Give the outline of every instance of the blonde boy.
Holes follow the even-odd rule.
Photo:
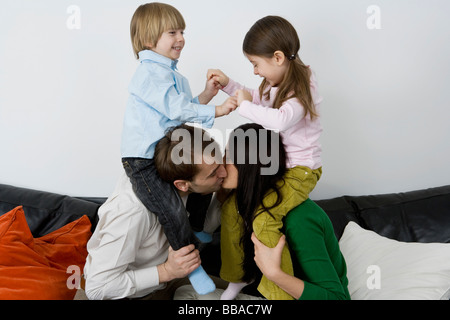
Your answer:
[[[219,92],[213,80],[208,81],[205,89],[198,97],[193,98],[188,81],[177,70],[177,64],[185,44],[184,34],[185,22],[179,11],[170,5],[155,2],[140,6],[136,11],[131,22],[131,38],[134,52],[140,63],[129,87],[130,94],[125,114],[121,148],[123,165],[138,197],[149,210],[157,215],[172,248],[176,251],[191,244],[199,245],[200,241],[191,228],[185,207],[179,195],[174,189],[173,183],[161,179],[156,169],[154,160],[155,146],[169,128],[188,122],[201,123],[204,128],[211,128],[216,117],[224,116],[236,109],[236,98],[230,98],[219,106],[206,105]],[[200,265],[189,277],[193,286],[199,294],[207,294],[215,289],[214,284]],[[204,214],[204,212],[190,212],[191,215]],[[209,201],[209,197],[205,196],[203,201]],[[201,204],[199,208],[208,207]]]

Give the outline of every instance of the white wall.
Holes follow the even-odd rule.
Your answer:
[[[450,16],[450,2],[446,0],[279,0],[275,2],[264,0],[176,0],[167,2],[180,9],[187,22],[186,45],[179,64],[180,72],[189,79],[194,94],[203,91],[207,68],[220,68],[242,83],[256,88],[261,83],[241,51],[242,40],[249,27],[259,18],[270,14],[283,16],[292,22],[299,32],[302,44],[301,56],[316,72],[324,102],[322,106],[324,175],[313,194],[313,200],[348,194],[357,195],[406,191],[450,184],[450,131],[448,127],[450,116]],[[78,196],[109,196],[120,172],[120,140],[123,115],[127,98],[127,86],[137,64],[133,56],[129,38],[129,23],[134,10],[145,1],[81,0],[2,0],[0,14],[0,183],[9,184]],[[216,127],[224,131],[247,121],[235,115],[217,120]],[[71,4],[80,10],[79,30],[67,28],[77,24]],[[375,4],[380,10],[379,20],[372,20],[374,13],[366,9]],[[381,29],[368,29],[367,20],[381,23]],[[212,103],[221,103],[226,97],[221,92]]]

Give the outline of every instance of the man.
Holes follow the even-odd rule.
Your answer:
[[[99,210],[99,222],[87,248],[89,253],[84,270],[86,282],[85,287],[86,296],[92,300],[115,299],[172,299],[175,291],[178,287],[189,283],[186,277],[201,265],[199,252],[193,244],[174,252],[170,247],[161,225],[155,215],[147,210],[134,193],[129,179],[124,172],[113,193]],[[222,159],[218,145],[201,129],[182,125],[171,130],[159,143],[155,155],[155,164],[162,178],[171,180],[185,204],[188,195],[192,193],[206,194],[218,191],[227,173],[221,161]],[[220,225],[220,206],[217,199],[213,196],[204,224],[204,231],[212,232]]]

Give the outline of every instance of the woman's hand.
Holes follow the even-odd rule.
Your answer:
[[[260,270],[269,280],[273,282],[283,290],[296,299],[299,299],[303,293],[305,284],[304,284],[303,280],[290,275],[282,271],[281,266],[281,259],[282,251],[286,242],[286,238],[283,234],[276,247],[270,248],[266,246],[258,240],[255,234],[253,233],[251,238],[255,246],[255,261]]]
[[[281,261],[282,251],[285,245],[285,235],[282,235],[276,247],[272,248],[267,247],[263,243],[259,241],[254,232],[251,237],[255,247],[255,261],[258,267],[261,271],[269,280],[276,279],[278,275],[283,272],[281,269]]]

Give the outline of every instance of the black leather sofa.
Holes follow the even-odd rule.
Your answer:
[[[336,235],[339,239],[349,221],[354,221],[365,229],[371,230],[385,237],[403,242],[438,243],[450,243],[450,186],[444,186],[435,188],[402,193],[364,196],[345,196],[334,199],[315,201],[329,216],[333,224]]]
[[[405,242],[440,243],[450,243],[450,185],[440,187],[403,193],[362,196],[344,196],[326,200],[315,201],[329,216],[333,224],[337,238],[340,239],[347,224],[352,220],[365,229],[371,230],[385,237]],[[27,222],[34,237],[39,237],[49,233],[85,215],[89,217],[94,231],[98,221],[97,210],[107,198],[79,198],[0,184],[0,216],[18,206],[23,206]],[[215,234],[213,243],[202,251],[203,266],[210,274],[217,275],[220,266],[219,235]]]
[[[450,185],[439,187],[402,193],[361,196],[344,196],[331,199],[315,201],[327,214],[332,222],[337,239],[341,239],[345,228],[351,220],[363,228],[375,232],[383,237],[404,242],[427,243],[450,243]],[[220,268],[220,234],[216,234],[212,246],[206,248],[202,254],[202,265],[211,274],[218,275]],[[249,288],[247,293],[254,294],[256,288]]]
[[[8,185],[0,184],[0,216],[19,206],[23,206],[27,222],[32,233],[35,238],[41,237],[64,226],[65,225],[80,218],[84,215],[87,215],[92,225],[92,231],[94,230],[98,221],[97,210],[106,199],[102,198],[78,198],[47,192],[16,187]]]

